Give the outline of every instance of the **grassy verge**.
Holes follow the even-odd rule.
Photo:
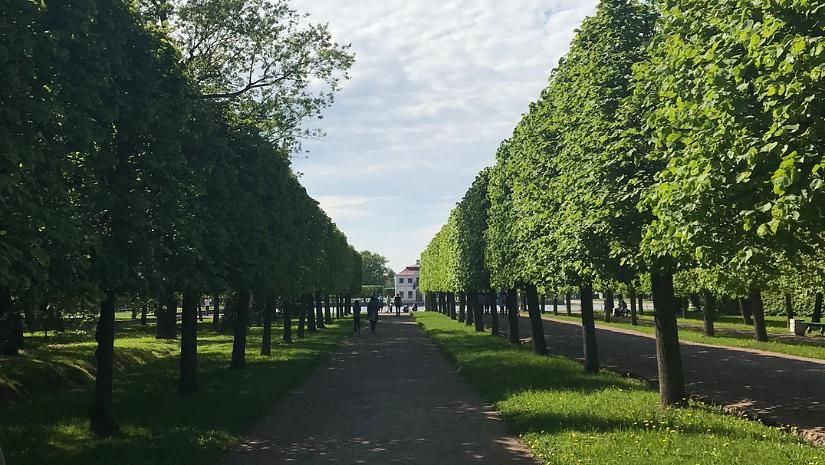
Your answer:
[[[777,353],[825,360],[825,346],[818,342],[821,338],[815,337],[808,343],[789,339],[760,342],[753,340],[751,336],[746,334],[711,337],[704,336],[700,328],[686,327],[680,325],[679,335],[681,340],[722,346],[755,349]],[[615,327],[633,331],[644,334],[655,334],[655,328],[648,324],[641,324],[635,327],[625,320],[619,321],[614,320],[610,324],[602,321],[597,321],[596,326],[606,328]],[[544,314],[545,319],[553,319],[580,322],[580,317],[576,315],[572,316],[562,315],[550,315]]]
[[[825,451],[801,442],[796,435],[728,414],[718,409],[695,403],[684,409],[659,410],[658,395],[641,382],[609,373],[590,375],[583,372],[580,364],[564,358],[535,356],[527,347],[510,345],[503,339],[490,337],[489,333],[478,333],[441,315],[433,313],[418,313],[415,318],[441,349],[454,359],[462,376],[501,412],[502,416],[542,462],[548,465],[588,464],[597,465],[731,465],[738,464],[825,465]]]
[[[106,440],[95,439],[88,434],[86,410],[92,396],[92,384],[81,379],[73,380],[72,387],[53,392],[43,393],[0,409],[0,441],[8,463],[18,465],[166,465],[203,465],[215,462],[223,450],[271,410],[275,403],[312,373],[349,334],[349,326],[332,324],[322,332],[311,335],[290,346],[275,343],[272,357],[259,356],[261,328],[251,328],[248,341],[246,370],[228,370],[232,341],[231,336],[213,334],[204,328],[199,335],[199,377],[201,392],[185,398],[176,394],[179,342],[156,341],[153,337],[138,330],[133,335],[123,331],[117,341],[120,366],[115,376],[114,411],[122,429],[122,435]],[[64,344],[66,352],[59,355],[68,364],[84,366],[93,351],[93,344],[86,339]],[[22,360],[17,374],[33,373],[37,364],[30,359],[28,368]],[[45,358],[55,347],[40,347]]]

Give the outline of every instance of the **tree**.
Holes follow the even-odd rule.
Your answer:
[[[360,252],[362,267],[362,274],[363,284],[368,285],[377,285],[386,286],[392,283],[395,276],[394,272],[388,265],[389,260],[385,256],[366,250]]]

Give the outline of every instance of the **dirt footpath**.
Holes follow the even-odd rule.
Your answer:
[[[506,425],[463,381],[422,330],[407,316],[398,317],[381,315],[377,335],[364,330],[341,348],[330,361],[280,404],[271,415],[256,428],[238,448],[225,456],[221,465],[336,464],[463,464],[535,465],[521,444],[507,433]]]

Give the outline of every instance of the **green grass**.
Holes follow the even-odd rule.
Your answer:
[[[115,417],[122,429],[122,435],[101,441],[88,435],[86,410],[93,394],[88,371],[94,347],[87,333],[75,332],[33,346],[18,360],[12,375],[6,368],[9,359],[1,359],[3,383],[17,384],[32,397],[0,408],[0,441],[8,463],[16,465],[203,465],[214,463],[223,451],[273,408],[276,402],[312,373],[349,334],[349,326],[343,322],[290,345],[274,344],[272,357],[259,356],[261,328],[251,328],[248,340],[246,370],[229,370],[232,336],[212,333],[206,324],[201,325],[199,337],[199,371],[200,393],[185,397],[177,395],[179,341],[155,341],[152,331],[132,324],[120,325],[116,348],[118,367],[115,375],[114,406]],[[27,388],[38,375],[49,371],[48,365],[54,365],[54,378],[71,377],[53,389]],[[273,330],[276,341],[280,341],[277,325]]]
[[[782,354],[825,360],[825,347],[822,343],[823,338],[819,336],[810,336],[808,341],[786,339],[782,340],[776,339],[766,342],[758,342],[753,339],[752,331],[749,326],[725,321],[716,324],[718,337],[706,337],[699,326],[685,326],[681,318],[679,335],[681,340],[730,347],[755,349]],[[632,326],[628,320],[615,320],[610,323],[606,323],[597,316],[596,327],[616,327],[634,331],[645,334],[655,334],[655,329],[652,325],[652,316],[645,315],[639,326]],[[577,314],[573,316],[545,314],[546,319],[553,319],[580,322],[580,318]],[[729,332],[722,332],[717,330],[726,327],[730,329],[745,329],[751,332],[745,334],[740,334]]]
[[[802,442],[795,434],[747,420],[699,403],[692,403],[689,408],[661,410],[658,406],[658,395],[642,382],[605,372],[595,375],[586,374],[579,363],[559,357],[538,357],[528,347],[510,345],[504,339],[491,337],[488,333],[478,333],[439,314],[422,312],[415,315],[418,322],[444,352],[454,360],[462,376],[491,403],[541,462],[550,465],[590,464],[595,465],[733,465],[743,464],[778,465],[825,465],[825,451]]]

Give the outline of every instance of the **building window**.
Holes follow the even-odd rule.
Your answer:
[[[399,278],[399,284],[403,284],[404,282],[404,278]]]
[[[407,282],[411,284],[412,282],[413,284],[413,278],[408,278]]]
[[[408,298],[413,298],[413,291],[408,291]]]

